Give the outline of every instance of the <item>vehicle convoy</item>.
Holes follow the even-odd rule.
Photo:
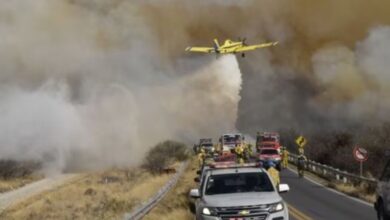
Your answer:
[[[288,207],[279,194],[280,193],[289,191],[289,186],[286,184],[280,184],[277,188],[268,174],[263,168],[257,167],[253,164],[233,165],[217,166],[211,166],[203,171],[201,181],[198,189],[191,189],[190,196],[195,199],[196,220],[255,220],[278,219],[289,220]]]
[[[280,143],[280,137],[279,133],[275,132],[258,132],[256,138],[256,148],[259,152],[261,148],[273,148],[279,151],[280,151],[281,146]]]
[[[244,139],[245,139],[243,135],[239,133],[234,133],[236,134],[224,134],[220,137],[219,142],[222,154],[229,154],[235,150],[235,147],[241,144],[244,144]]]
[[[280,153],[274,148],[265,148],[265,147],[260,149],[258,156],[259,161],[264,163],[264,162],[268,161],[272,161],[275,165],[276,169],[281,170],[281,163],[282,159]]]
[[[389,160],[386,165],[384,170],[381,176],[378,181],[376,193],[376,201],[374,206],[376,210],[378,218],[378,219],[383,220],[390,220],[390,160]]]

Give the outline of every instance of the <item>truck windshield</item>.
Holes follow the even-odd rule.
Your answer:
[[[276,142],[277,140],[277,138],[275,137],[270,136],[272,137],[267,136],[269,137],[261,136],[263,137],[258,138],[258,142]]]
[[[270,192],[274,191],[273,185],[268,177],[266,173],[235,173],[231,174],[214,175],[209,177],[206,185],[205,194],[208,195],[225,194],[232,193],[255,192]]]
[[[239,143],[240,141],[240,136],[236,135],[237,136],[224,136],[224,142],[227,143]]]
[[[261,154],[271,155],[275,155],[278,154],[278,151],[273,149],[263,149],[265,150],[261,150]]]

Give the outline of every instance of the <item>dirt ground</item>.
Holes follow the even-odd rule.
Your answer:
[[[117,169],[108,171],[89,174],[83,178],[55,189],[30,198],[7,209],[1,213],[0,219],[28,219],[32,220],[51,219],[121,219],[124,214],[140,204],[156,193],[169,179],[173,174],[153,175],[142,169],[138,168],[123,170]]]

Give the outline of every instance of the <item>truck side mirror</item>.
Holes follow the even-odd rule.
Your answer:
[[[191,196],[189,197],[196,198],[200,198],[200,193],[198,189],[191,189],[189,195]]]
[[[284,193],[289,191],[290,189],[288,184],[279,184],[278,188],[278,192],[280,193]]]

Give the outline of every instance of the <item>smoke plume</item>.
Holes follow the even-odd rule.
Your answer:
[[[185,3],[181,1],[169,1],[175,3],[158,5],[155,1],[150,1],[142,7],[142,12],[149,15],[146,20],[159,40],[160,51],[166,58],[175,59],[182,56],[182,47],[189,45],[210,45],[210,40],[216,37],[220,39],[246,37],[249,44],[272,40],[281,42],[276,48],[248,53],[245,59],[239,59],[240,67],[243,74],[243,88],[241,95],[237,125],[239,129],[252,135],[258,130],[275,130],[293,128],[301,132],[308,132],[326,129],[343,129],[356,126],[358,124],[373,124],[383,121],[388,110],[386,87],[389,87],[387,81],[376,77],[378,70],[386,70],[388,54],[386,48],[390,41],[386,33],[390,20],[386,8],[390,7],[390,3],[382,0],[367,1],[359,0],[349,0],[341,2],[334,0],[323,2],[300,0],[291,2],[270,0],[254,1],[200,1],[196,3]],[[369,68],[366,60],[373,60]]]
[[[176,0],[162,1],[92,0],[17,0],[1,2],[0,10],[0,158],[41,160],[54,170],[93,168],[104,166],[138,164],[149,147],[162,140],[172,138],[190,143],[201,137],[216,137],[221,133],[237,129],[253,135],[257,130],[294,128],[303,132],[327,129],[342,129],[358,125],[379,123],[386,119],[390,108],[389,88],[390,30],[390,2],[379,0],[312,1],[308,0],[285,1],[281,0],[244,0],[188,1]],[[277,47],[248,53],[245,59],[228,56],[215,57],[186,54],[184,48],[191,45],[210,46],[213,38],[234,39],[246,37],[249,44],[273,40],[281,42]]]
[[[158,38],[152,34],[143,17],[136,12],[141,6],[127,2],[113,1],[109,4],[104,1],[65,1],[35,0],[2,3],[0,14],[0,64],[2,68],[0,82],[1,93],[0,98],[0,154],[2,159],[30,160],[43,161],[46,171],[56,171],[140,164],[144,153],[157,142],[170,138],[188,142],[192,141],[200,136],[215,135],[226,130],[234,129],[237,117],[241,76],[235,56],[224,56],[217,60],[213,57],[198,57],[177,59],[177,65],[171,60],[165,60],[159,50]]]

